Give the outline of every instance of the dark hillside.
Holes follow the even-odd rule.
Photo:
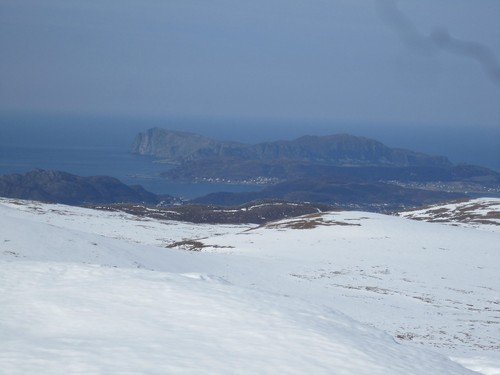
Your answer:
[[[149,192],[138,186],[127,186],[115,178],[104,176],[81,177],[64,172],[38,169],[24,174],[13,174],[0,176],[0,196],[6,197],[76,205],[96,203],[141,202],[151,204],[156,204],[173,198],[168,196],[161,197]]]
[[[406,188],[389,184],[374,182],[348,182],[336,179],[300,179],[281,183],[267,187],[258,192],[242,193],[214,193],[193,200],[194,203],[213,204],[225,206],[232,206],[242,204],[255,199],[277,199],[292,202],[310,202],[326,204],[345,209],[360,209],[370,211],[381,212],[389,210],[396,210],[425,205],[463,197],[463,194]]]

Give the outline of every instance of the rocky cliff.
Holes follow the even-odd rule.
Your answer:
[[[275,160],[308,162],[342,166],[365,165],[388,166],[451,166],[450,162],[446,157],[432,156],[407,150],[390,148],[379,142],[371,139],[344,134],[325,136],[306,136],[290,141],[265,142],[253,145],[213,140],[197,134],[173,131],[164,129],[154,128],[136,136],[132,148],[132,153],[161,157],[174,162],[182,162],[217,157],[222,157],[243,160],[259,160],[268,161]]]
[[[173,162],[188,160],[199,160],[207,157],[222,156],[231,156],[245,158],[250,158],[255,157],[250,146],[237,143],[217,141],[197,134],[185,132],[174,131],[157,128],[152,128],[145,132],[138,134],[133,143],[131,151],[136,154],[157,156]]]

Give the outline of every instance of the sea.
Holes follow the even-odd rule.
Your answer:
[[[137,133],[157,124],[153,123],[146,124],[113,119],[84,117],[80,118],[32,116],[0,116],[0,175],[26,172],[37,169],[62,171],[81,176],[113,176],[128,185],[140,185],[147,190],[157,194],[167,194],[186,199],[191,199],[215,192],[242,192],[260,190],[262,186],[245,184],[201,183],[173,182],[162,177],[161,173],[175,166],[159,162],[154,157],[131,154],[130,149],[134,138]]]
[[[127,149],[113,147],[87,147],[75,148],[41,147],[16,147],[2,146],[0,150],[0,174],[24,173],[37,168],[41,169],[63,171],[82,176],[96,176],[103,175],[115,177],[128,185],[140,185],[146,189],[157,194],[167,194],[186,199],[190,199],[211,193],[223,191],[234,192],[253,191],[262,188],[261,186],[217,183],[189,183],[169,181],[162,177],[161,173],[174,166],[159,163],[152,157],[131,154]]]
[[[24,173],[36,168],[63,171],[82,176],[105,175],[115,177],[129,185],[139,185],[156,194],[168,194],[186,199],[191,199],[215,192],[240,192],[261,190],[263,186],[214,183],[190,183],[169,181],[162,177],[161,173],[174,166],[158,162],[154,157],[131,154],[130,150],[135,136],[140,132],[152,127],[163,127],[175,130],[196,132],[212,138],[250,143],[283,139],[293,139],[305,134],[320,135],[340,133],[344,132],[376,139],[391,147],[399,147],[449,157],[452,162],[480,165],[500,171],[500,128],[482,129],[471,127],[460,129],[409,127],[355,126],[325,124],[232,122],[201,120],[190,121],[175,119],[168,119],[67,115],[51,115],[36,113],[0,113],[0,174]]]

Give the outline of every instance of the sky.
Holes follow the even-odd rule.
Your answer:
[[[477,129],[491,144],[491,134],[500,134],[500,3],[496,0],[269,0],[0,0],[0,114],[25,113],[79,116],[109,116],[137,118],[174,119],[183,128],[189,123],[229,126],[272,134],[271,125],[281,138],[306,131],[327,132],[364,126],[371,133],[377,133],[391,127],[401,134],[419,128],[447,133],[465,129]]]

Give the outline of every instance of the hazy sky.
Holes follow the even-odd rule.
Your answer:
[[[500,0],[411,0],[398,2],[366,0],[0,0],[0,112],[23,111],[102,115],[164,116],[189,119],[218,118],[224,119],[307,120],[329,122],[415,125],[500,127],[500,76],[498,65],[500,54]]]

